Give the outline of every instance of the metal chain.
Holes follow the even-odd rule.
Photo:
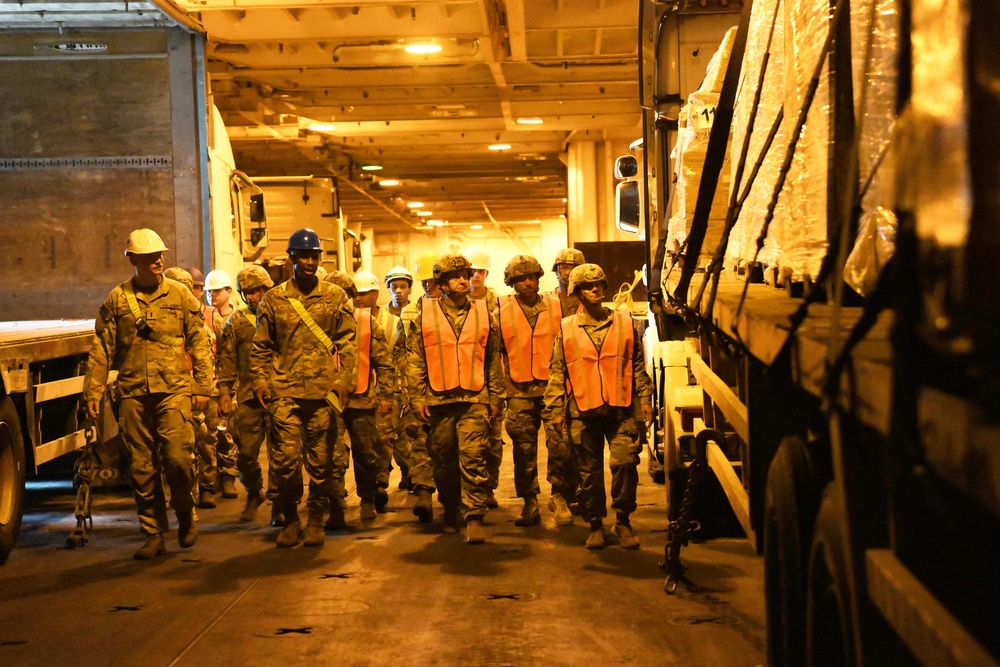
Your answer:
[[[695,501],[695,492],[705,467],[705,463],[700,452],[688,467],[688,479],[686,484],[682,502],[678,512],[677,519],[668,523],[668,539],[664,549],[665,559],[660,564],[661,569],[667,574],[664,584],[664,591],[673,595],[680,580],[687,580],[684,576],[686,568],[680,561],[680,554],[681,548],[687,546],[690,535],[700,530],[700,523],[689,518]]]

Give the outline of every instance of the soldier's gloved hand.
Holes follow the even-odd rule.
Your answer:
[[[100,409],[100,401],[96,400],[86,400],[86,408],[88,416],[92,419],[97,419]]]
[[[227,417],[232,410],[232,399],[230,394],[227,390],[223,390],[220,392],[219,409],[220,415]]]
[[[266,406],[270,401],[272,397],[269,387],[268,388],[266,385],[259,388],[254,392],[255,396],[262,406]]]
[[[379,402],[379,415],[385,415],[390,413],[393,406],[393,401],[381,400]]]
[[[648,426],[652,423],[653,417],[653,413],[652,406],[647,404],[641,404],[640,407],[644,423]]]
[[[425,423],[429,422],[429,408],[425,405],[421,405],[413,407],[413,412],[417,419]]]
[[[196,411],[203,411],[207,409],[209,405],[209,396],[192,396],[192,409]]]

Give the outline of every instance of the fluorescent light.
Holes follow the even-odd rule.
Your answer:
[[[307,130],[318,132],[333,132],[336,128],[334,124],[326,123],[314,123],[307,126]]]
[[[423,207],[425,203],[421,202],[410,202],[407,204],[408,208],[414,209],[418,209]]]
[[[385,179],[377,181],[379,185],[387,187],[392,186],[398,186],[400,181],[393,179]]]
[[[382,165],[374,164],[366,164],[362,166],[362,170],[367,171],[379,171],[383,169]]]
[[[430,211],[419,211],[418,210],[417,215],[421,217],[428,217],[434,214]]]
[[[499,144],[493,144],[487,147],[490,151],[502,151],[511,149],[511,145],[509,144],[497,143]]]
[[[469,226],[471,227],[469,228],[473,230],[478,230],[483,229],[483,225],[477,224]]]
[[[561,219],[565,219],[567,217],[566,214],[560,214],[559,217]]]
[[[429,54],[438,53],[443,49],[440,45],[430,42],[409,43],[405,48],[405,52],[413,54]]]
[[[568,199],[564,197],[563,199],[562,197],[562,201],[563,203],[567,203]]]
[[[543,119],[535,117],[537,118],[519,118],[516,120],[517,124],[530,125],[539,125],[543,124]]]
[[[432,226],[442,226],[444,225],[444,221],[435,219],[430,219],[432,220],[427,220],[427,225]]]

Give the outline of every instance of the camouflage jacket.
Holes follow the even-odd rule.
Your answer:
[[[415,408],[425,405],[436,405],[461,402],[487,404],[502,409],[506,397],[503,372],[500,357],[500,333],[496,314],[490,313],[490,329],[487,341],[484,373],[485,383],[482,391],[474,392],[459,388],[441,393],[435,392],[430,388],[423,342],[422,329],[423,307],[431,307],[422,301],[440,301],[445,316],[455,331],[460,331],[472,306],[468,302],[462,307],[453,306],[445,297],[438,300],[421,300],[421,306],[406,339],[407,356],[406,354],[408,392],[411,406]]]
[[[567,372],[565,363],[562,330],[555,340],[550,366],[550,376],[544,395],[544,415],[547,420],[559,414],[565,415],[567,408],[570,417],[580,417],[575,399],[571,396],[567,406],[566,385]],[[632,356],[633,386],[633,408],[637,399],[640,404],[650,405],[653,392],[652,382],[645,370],[642,339],[633,321],[634,342]],[[613,311],[605,307],[602,319],[594,319],[583,309],[574,316],[576,326],[583,328],[599,350],[611,326]],[[607,414],[616,408],[605,405],[594,410],[588,411],[588,415]]]
[[[216,384],[220,389],[224,388],[232,395],[235,386],[237,390],[236,398],[239,403],[246,403],[254,398],[252,390],[252,377],[250,360],[256,328],[256,316],[245,306],[241,306],[232,312],[225,322],[219,340]]]
[[[258,308],[257,325],[250,360],[253,391],[269,385],[273,396],[303,399],[323,399],[336,384],[352,392],[356,386],[357,356],[356,326],[347,294],[338,286],[322,281],[307,295],[302,294],[290,279],[267,292]],[[322,331],[332,340],[339,359],[339,367],[332,355],[296,312],[289,298],[298,299]]]
[[[183,284],[164,277],[155,290],[149,293],[134,291],[138,309],[148,328],[140,331],[126,295],[133,286],[131,279],[113,289],[100,309],[95,328],[95,334],[88,360],[84,396],[85,400],[100,400],[104,392],[110,369],[118,370],[117,387],[123,398],[156,393],[189,393],[208,396],[211,390],[212,356],[200,305]],[[187,354],[191,358],[193,370],[188,367]]]
[[[487,303],[487,307],[491,314],[496,314],[499,309],[499,301],[496,292],[491,288],[487,287],[485,293],[478,297],[474,296],[470,293],[468,298],[475,300],[485,300]]]
[[[580,306],[579,296],[563,294],[558,287],[551,292],[551,293],[559,297],[562,308],[563,317],[575,314]]]

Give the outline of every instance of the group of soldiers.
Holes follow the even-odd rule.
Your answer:
[[[464,523],[468,544],[485,542],[484,516],[494,507],[503,452],[503,423],[513,444],[514,488],[523,505],[516,526],[539,524],[538,433],[545,432],[549,505],[557,525],[572,525],[574,511],[589,523],[588,549],[607,545],[604,450],[609,445],[614,536],[624,549],[639,548],[629,517],[636,507],[640,423],[652,421],[651,383],[644,369],[640,336],[629,313],[603,306],[608,284],[604,271],[573,248],[559,251],[553,264],[559,287],[549,295],[538,291],[544,267],[531,255],[515,255],[504,268],[504,282],[514,293],[500,297],[484,284],[491,265],[486,253],[425,255],[414,266],[424,297],[410,300],[414,277],[403,265],[392,268],[383,280],[392,300],[385,308],[378,305],[382,282],[373,274],[322,270],[320,237],[310,228],[292,233],[287,248],[293,276],[277,286],[262,266],[241,269],[235,281],[242,303],[232,298],[233,281],[222,271],[211,271],[204,282],[199,272],[164,267],[165,244],[151,229],[132,232],[125,249],[135,274],[112,291],[100,310],[87,371],[85,397],[88,414],[95,419],[104,401],[109,372],[116,368],[120,434],[130,454],[134,492],[145,542],[133,556],[148,560],[166,552],[167,500],[176,513],[180,547],[192,547],[198,537],[196,506],[214,507],[216,493],[235,498],[237,474],[248,495],[239,520],[253,522],[260,506],[270,499],[278,547],[322,546],[326,530],[346,530],[346,475],[352,460],[362,522],[371,522],[385,510],[393,461],[400,470],[399,487],[417,496],[412,511],[422,524],[434,521],[434,492],[443,508],[443,532],[458,533]],[[305,522],[298,516],[304,488],[303,469],[309,480]],[[258,458],[264,445],[268,456],[267,485]],[[213,305],[203,304],[206,289]]]

